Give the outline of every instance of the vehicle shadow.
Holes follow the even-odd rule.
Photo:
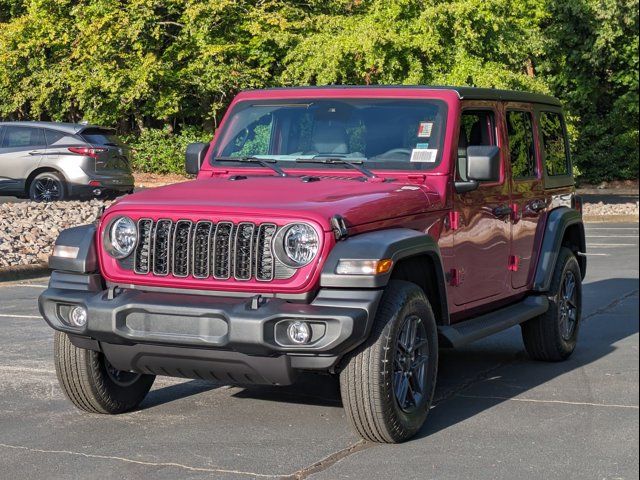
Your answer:
[[[607,319],[606,325],[596,323],[602,321],[601,317],[589,317],[614,299],[609,297],[599,306],[594,301],[588,302],[583,316],[586,320],[582,327],[580,340],[576,351],[570,359],[564,362],[554,363],[539,362],[529,358],[524,349],[519,328],[513,328],[498,335],[457,350],[440,350],[438,379],[433,408],[425,425],[415,438],[425,437],[463,421],[499,404],[571,371],[592,363],[614,351],[614,343],[639,332],[637,311],[632,318]],[[231,397],[239,399],[254,399],[283,403],[342,408],[337,376],[310,374],[302,374],[294,385],[282,387],[254,386],[238,389]],[[141,408],[147,408],[221,387],[223,385],[197,380],[187,382],[151,391]],[[501,385],[497,394],[493,384],[492,395],[483,396],[482,400],[465,402],[462,408],[442,408],[450,398],[465,394],[466,390],[500,378],[500,371],[505,367],[513,367],[509,385]],[[625,279],[617,278],[594,282],[585,285],[585,297],[595,292],[614,291],[621,295],[638,290],[638,279]]]

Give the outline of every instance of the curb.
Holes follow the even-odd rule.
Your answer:
[[[582,220],[586,223],[639,223],[639,215],[627,214],[613,214],[611,215],[584,215]]]
[[[46,262],[37,264],[22,265],[0,268],[0,283],[5,282],[43,277],[49,275],[50,270]]]

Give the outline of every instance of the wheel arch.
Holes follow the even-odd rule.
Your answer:
[[[585,231],[582,216],[578,211],[567,207],[560,207],[553,210],[548,214],[534,278],[533,291],[544,292],[548,291],[556,264],[560,248],[565,246],[572,250],[578,261],[582,278],[586,276],[587,258],[583,255],[586,251]]]
[[[31,184],[37,175],[48,172],[55,173],[61,176],[65,183],[69,182],[68,181],[64,174],[59,170],[53,167],[45,166],[43,167],[39,167],[30,172],[25,181],[24,188],[26,195],[29,195],[29,192]],[[66,185],[63,187],[66,189]]]
[[[430,236],[418,231],[404,228],[395,228],[361,234],[338,242],[329,255],[323,266],[320,281],[321,288],[383,288],[393,279],[409,281],[416,284],[424,291],[432,306],[438,325],[449,325],[449,318],[446,288],[446,282],[439,249],[436,241]],[[393,261],[392,269],[385,274],[373,275],[342,275],[335,272],[340,259],[358,260],[370,259],[374,260],[389,259]]]

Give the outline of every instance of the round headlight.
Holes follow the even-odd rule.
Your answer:
[[[319,246],[319,238],[314,228],[306,224],[293,224],[287,228],[283,238],[283,245],[286,256],[292,266],[301,267],[306,265],[311,262],[318,252]]]
[[[121,259],[130,255],[133,251],[137,242],[137,230],[135,222],[128,217],[120,217],[112,223],[109,232],[107,246],[107,250],[110,255],[117,259]]]

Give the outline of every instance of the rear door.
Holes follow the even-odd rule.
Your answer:
[[[24,190],[26,178],[39,164],[46,148],[46,144],[42,128],[7,125],[4,129],[0,146],[0,190],[7,192],[19,192]]]
[[[512,103],[507,105],[505,114],[510,170],[512,220],[511,237],[511,250],[509,258],[509,269],[511,273],[511,286],[515,289],[525,287],[533,274],[536,262],[536,234],[540,218],[546,208],[545,195],[540,166],[540,160],[537,130],[532,106],[527,104]]]
[[[111,130],[102,128],[89,127],[78,133],[84,140],[98,151],[95,160],[95,171],[99,174],[128,174],[131,172],[130,165],[130,150]]]

